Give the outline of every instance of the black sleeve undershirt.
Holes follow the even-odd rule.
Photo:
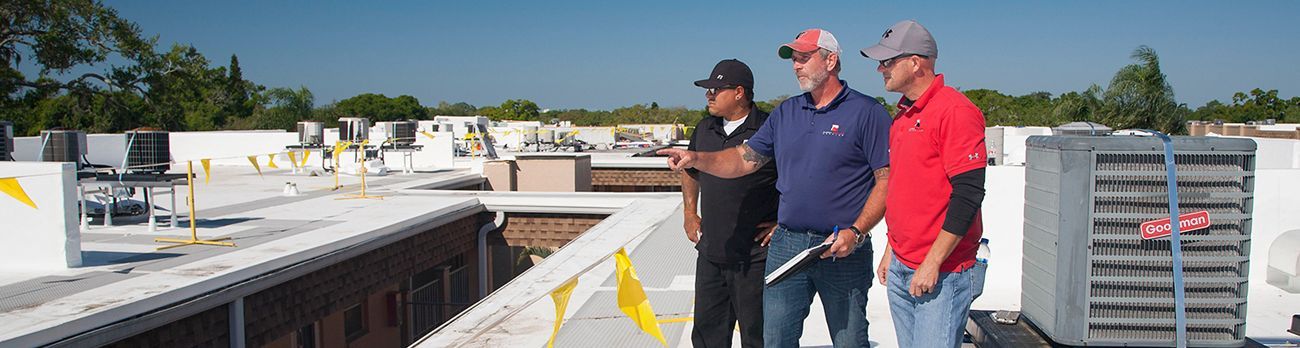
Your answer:
[[[979,210],[985,195],[985,168],[979,168],[962,173],[949,179],[953,188],[945,220],[942,229],[959,236],[965,235]]]

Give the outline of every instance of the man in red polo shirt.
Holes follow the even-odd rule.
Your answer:
[[[865,57],[879,61],[877,69],[882,75],[887,91],[903,93],[897,114],[890,129],[890,162],[894,176],[888,181],[885,218],[888,228],[888,244],[877,271],[881,283],[886,285],[899,345],[903,347],[958,347],[961,343],[968,310],[973,299],[975,257],[982,231],[979,209],[984,195],[984,169],[986,164],[985,121],[981,111],[960,92],[944,84],[944,76],[936,74],[934,69],[937,47],[931,33],[915,21],[907,20],[896,24],[887,30],[878,44],[860,51]]]

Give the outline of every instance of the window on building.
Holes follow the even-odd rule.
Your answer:
[[[296,333],[295,345],[293,346],[300,348],[314,348],[319,347],[318,342],[318,338],[316,334],[316,324],[312,323],[298,329]]]
[[[345,336],[348,341],[352,341],[365,335],[368,331],[368,325],[366,316],[366,312],[365,300],[345,310],[344,315],[344,330]]]

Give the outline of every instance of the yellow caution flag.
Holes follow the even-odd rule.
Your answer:
[[[210,159],[200,159],[201,165],[204,172],[205,184],[210,183]]]
[[[430,139],[434,139],[435,137],[434,135],[426,131],[420,131],[420,135],[421,134],[429,138]]]
[[[260,177],[261,175],[262,177],[262,173],[260,169],[260,166],[257,161],[257,156],[248,156],[247,158],[249,161],[257,171]]]
[[[298,167],[305,167],[307,164],[308,158],[310,157],[311,151],[304,151],[303,154],[302,158],[301,163]]]
[[[634,323],[639,329],[658,339],[666,348],[667,344],[660,329],[658,320],[653,311],[639,279],[624,249],[620,249],[615,255],[617,287],[617,305]]]
[[[352,142],[337,142],[332,153],[334,158],[337,160],[338,156],[346,149],[352,145]]]
[[[268,154],[268,167],[270,168],[274,168],[278,169],[279,168],[275,163],[274,161],[276,154]]]
[[[573,290],[577,284],[578,280],[576,277],[562,285],[550,294],[555,304],[556,310],[556,317],[553,332],[548,342],[547,347],[552,348],[565,314],[569,300]]]
[[[288,158],[289,156],[290,162],[292,167],[297,167],[297,165],[298,161],[296,157],[296,153],[290,150],[287,154]]]
[[[39,209],[21,186],[16,178],[11,177],[9,178],[0,178],[0,191],[1,191],[15,199],[35,209]]]

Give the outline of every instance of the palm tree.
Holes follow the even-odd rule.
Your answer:
[[[542,259],[549,256],[554,253],[555,250],[547,247],[527,246],[521,252],[517,260],[517,265],[523,265],[525,260],[530,260],[533,265],[540,263]]]
[[[1175,100],[1173,90],[1166,79],[1166,75],[1160,70],[1158,54],[1151,48],[1144,45],[1138,47],[1130,57],[1138,62],[1124,67],[1115,74],[1104,94],[1100,121],[1116,129],[1139,128],[1153,129],[1168,133],[1180,133],[1185,131],[1185,123],[1186,113]]]

